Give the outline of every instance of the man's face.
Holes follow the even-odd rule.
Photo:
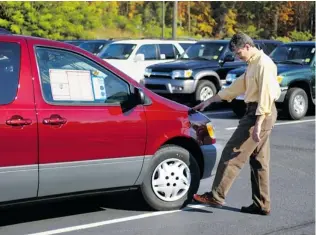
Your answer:
[[[234,54],[240,58],[240,59],[244,61],[248,61],[248,60],[250,57],[250,47],[247,43],[243,48],[237,48],[234,50]]]

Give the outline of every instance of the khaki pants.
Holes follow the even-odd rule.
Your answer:
[[[257,103],[249,103],[247,106],[247,110],[245,116],[241,119],[237,128],[223,150],[221,158],[217,170],[212,189],[212,193],[215,199],[221,202],[224,202],[226,196],[232,184],[247,160],[249,159],[251,170],[252,198],[255,204],[268,212],[270,209],[269,177],[270,145],[269,137],[274,124],[277,118],[277,111],[275,105],[273,105],[272,114],[266,117],[262,124],[262,129],[260,135],[261,141],[258,143],[253,140],[251,135],[256,121],[256,113]]]

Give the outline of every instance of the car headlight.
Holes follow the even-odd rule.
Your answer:
[[[150,77],[152,70],[153,69],[146,68],[144,74],[145,77]]]
[[[178,78],[190,78],[192,75],[192,70],[174,70],[171,75],[173,79]]]
[[[236,74],[228,73],[226,77],[226,82],[233,82],[236,78]]]
[[[277,80],[280,85],[283,79],[283,76],[277,76]]]

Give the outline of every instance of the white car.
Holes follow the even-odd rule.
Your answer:
[[[138,40],[124,40],[116,41],[108,45],[97,55],[104,60],[122,71],[138,82],[142,81],[144,77],[145,68],[151,65],[164,62],[168,62],[176,59],[185,51],[180,44],[184,41],[166,40],[140,39]],[[196,41],[185,41],[185,44],[191,43],[192,45]]]

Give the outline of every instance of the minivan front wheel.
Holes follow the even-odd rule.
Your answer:
[[[181,147],[173,145],[169,145],[160,149],[159,149],[153,157],[153,161],[141,186],[141,191],[146,202],[155,210],[173,210],[182,208],[190,202],[194,193],[198,190],[200,181],[200,172],[198,164],[192,155],[185,149]]]

